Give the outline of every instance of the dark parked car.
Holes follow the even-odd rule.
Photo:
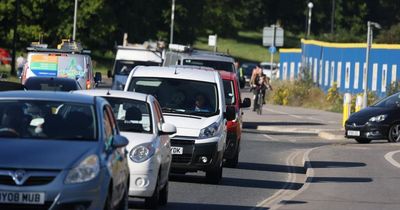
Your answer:
[[[345,123],[346,137],[355,139],[358,143],[369,143],[373,140],[387,139],[390,142],[400,142],[400,92],[390,96],[383,99],[375,104],[360,111],[352,114],[349,118]]]
[[[119,134],[112,108],[104,98],[67,93],[35,91],[8,91],[0,93],[0,209],[84,209],[91,210],[108,209],[128,209],[128,203],[129,169],[128,169],[125,146],[129,143],[127,139]]]
[[[0,81],[0,91],[4,91],[19,90],[25,90],[24,84],[23,86],[21,83],[6,81]]]
[[[37,90],[58,91],[67,91],[80,90],[82,89],[80,85],[76,80],[68,78],[47,77],[31,77],[26,80],[24,85],[26,90]]]

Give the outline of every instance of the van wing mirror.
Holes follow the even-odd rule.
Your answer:
[[[227,106],[229,107],[226,107],[226,112],[224,114],[225,119],[229,121],[235,120],[236,116],[236,112],[235,107],[231,106]]]
[[[243,108],[247,108],[251,106],[251,102],[250,98],[244,98],[243,102],[240,104],[240,107]]]
[[[161,125],[160,134],[164,135],[162,134],[167,135],[171,135],[176,133],[176,127],[173,125],[169,123],[164,123]]]

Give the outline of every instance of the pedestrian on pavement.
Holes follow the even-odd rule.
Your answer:
[[[20,54],[18,58],[17,56],[16,62],[17,66],[17,76],[20,77],[22,73],[24,67],[27,61],[26,60],[22,54]]]

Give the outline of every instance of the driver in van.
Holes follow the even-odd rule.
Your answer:
[[[199,112],[210,112],[211,110],[211,108],[208,103],[204,94],[200,93],[198,93],[195,98],[195,106],[194,111]]]

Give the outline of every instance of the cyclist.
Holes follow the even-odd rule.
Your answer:
[[[267,89],[272,90],[272,86],[270,84],[270,79],[264,74],[263,73],[261,68],[258,64],[253,70],[253,71],[250,83],[251,87],[251,91],[252,90],[254,95],[253,98],[253,102],[254,106],[253,107],[253,111],[255,111],[256,110],[258,97],[262,97],[263,104],[265,104],[265,99],[266,91]],[[259,94],[261,91],[261,96],[259,96]]]

